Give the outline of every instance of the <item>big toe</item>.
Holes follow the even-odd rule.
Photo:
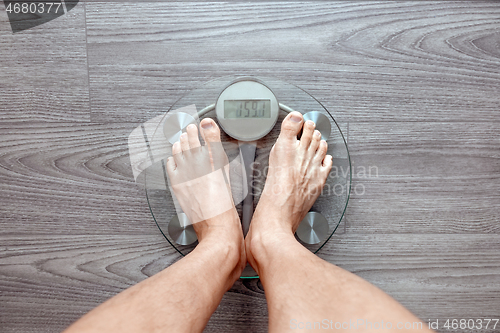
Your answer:
[[[207,145],[210,152],[211,158],[212,163],[215,170],[219,169],[223,167],[227,164],[227,157],[223,148],[221,141],[220,134],[220,130],[214,120],[210,118],[206,118],[201,121],[200,125],[202,136]]]
[[[206,118],[201,121],[200,125],[201,129],[201,133],[203,138],[206,143],[210,144],[210,142],[219,142],[221,141],[220,136],[220,132],[219,128],[213,119],[209,118]]]
[[[294,111],[287,115],[283,121],[281,127],[280,138],[290,140],[297,139],[297,136],[300,132],[302,128],[303,122],[303,117],[301,113]]]

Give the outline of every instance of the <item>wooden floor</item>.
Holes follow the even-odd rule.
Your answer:
[[[12,34],[3,5],[0,11],[0,332],[57,332],[106,299],[165,268],[179,258],[157,229],[148,209],[144,192],[134,183],[127,148],[128,133],[143,122],[166,111],[183,93],[210,79],[236,73],[259,74],[278,77],[306,89],[330,110],[345,129],[353,164],[353,191],[343,225],[319,255],[379,286],[425,321],[440,318],[441,332],[444,319],[500,318],[500,3],[492,1],[239,2],[221,3],[127,2],[101,3],[92,1],[80,3],[66,15],[35,28]],[[205,332],[267,332],[267,307],[260,282],[239,280],[225,296]]]

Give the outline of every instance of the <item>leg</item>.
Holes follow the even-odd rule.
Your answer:
[[[319,195],[332,165],[332,156],[326,155],[327,143],[320,140],[320,133],[315,130],[315,124],[309,121],[304,124],[300,113],[295,112],[288,115],[283,122],[280,135],[270,154],[267,180],[251,224],[250,231],[245,240],[248,260],[261,277],[268,302],[270,332],[280,332],[298,328],[303,328],[300,323],[312,322],[312,328],[320,329],[333,328],[336,322],[359,323],[358,319],[373,322],[390,322],[395,329],[398,322],[420,322],[417,318],[384,292],[360,278],[317,257],[295,240],[294,233],[303,218]],[[370,327],[359,325],[357,329],[361,331]],[[303,133],[299,141],[297,135],[303,127]]]
[[[66,332],[201,332],[220,302],[224,294],[239,277],[246,263],[242,231],[238,215],[233,204],[232,209],[219,212],[218,216],[212,216],[193,225],[200,241],[198,246],[187,256],[165,270],[117,295],[87,314],[69,328]],[[212,119],[204,119],[201,124],[202,128],[202,135],[210,149],[210,153],[203,155],[196,126],[189,126],[186,134],[181,135],[181,141],[173,146],[174,158],[169,159],[167,166],[170,179],[174,184],[174,191],[185,213],[192,219],[198,219],[207,216],[198,215],[198,209],[204,210],[207,205],[212,205],[213,197],[205,197],[207,192],[215,196],[224,197],[225,193],[216,193],[227,191],[225,182],[223,188],[210,177],[204,177],[196,190],[193,186],[182,186],[183,181],[189,178],[193,169],[188,166],[190,159],[197,159],[197,167],[205,170],[207,165],[214,170],[214,163],[223,159],[222,152],[215,149],[220,141],[220,130]],[[207,210],[215,212],[210,206]]]

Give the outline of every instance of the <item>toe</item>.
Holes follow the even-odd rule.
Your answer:
[[[309,146],[309,152],[313,155],[315,154],[320,144],[321,138],[321,133],[317,130],[313,131],[312,140]]]
[[[278,139],[292,140],[296,140],[299,133],[302,127],[303,122],[303,118],[301,113],[295,111],[287,115],[283,121],[281,127],[281,131]]]
[[[217,170],[227,165],[227,157],[225,153],[224,149],[221,143],[220,130],[215,121],[209,118],[204,118],[201,123],[201,130],[202,136],[208,146],[209,151],[213,168]]]
[[[318,148],[315,155],[314,159],[318,164],[322,164],[327,152],[327,144],[325,140],[321,140]]]
[[[213,119],[209,118],[206,118],[201,121],[200,126],[201,124],[201,133],[203,138],[206,143],[210,144],[210,142],[219,142],[221,141],[220,136],[220,132],[219,128]]]
[[[188,134],[186,133],[182,133],[180,137],[180,145],[183,152],[187,151],[191,148],[189,147]]]
[[[177,163],[183,158],[182,155],[182,150],[180,142],[175,142],[172,147],[172,154],[174,158],[176,163]]]
[[[322,162],[322,166],[328,173],[332,167],[333,163],[333,157],[330,155],[326,155],[323,160]]]
[[[169,157],[167,160],[166,167],[167,167],[167,171],[170,177],[172,177],[174,171],[176,170],[177,166],[173,157]]]
[[[327,179],[333,164],[333,159],[331,155],[326,155],[321,163],[319,170],[319,175],[324,184],[325,183]]]
[[[175,155],[173,156],[180,154],[182,151],[181,147],[180,142],[175,142],[172,147],[172,155]]]
[[[186,131],[188,138],[189,147],[192,149],[201,146],[198,135],[198,130],[196,125],[192,124],[191,124],[187,127]]]
[[[300,139],[300,146],[305,149],[307,150],[310,146],[315,128],[315,124],[313,121],[309,120],[307,121],[306,121],[303,127],[303,130],[302,135]]]

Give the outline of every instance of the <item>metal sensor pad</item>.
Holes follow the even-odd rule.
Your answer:
[[[168,226],[168,232],[170,236],[177,244],[182,245],[188,245],[192,244],[197,241],[197,236],[195,231],[186,214],[181,212],[179,215],[175,215],[170,222]]]
[[[302,241],[307,244],[317,244],[324,240],[328,237],[329,233],[329,226],[327,221],[325,217],[319,213],[315,212],[309,212],[301,222],[296,232],[297,237]]]
[[[312,111],[303,115],[304,121],[311,120],[315,123],[316,127],[316,131],[317,130],[321,133],[321,137],[323,140],[327,140],[330,136],[331,132],[331,125],[329,120],[327,116],[320,112],[316,111]]]
[[[172,144],[179,141],[181,135],[185,129],[189,124],[196,124],[195,120],[190,114],[179,112],[181,113],[176,113],[169,115],[164,124],[164,135],[167,140]]]

